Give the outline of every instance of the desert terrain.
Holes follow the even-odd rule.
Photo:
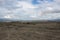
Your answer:
[[[14,22],[0,22],[0,40],[60,40],[60,22],[46,22],[32,23],[28,23]]]

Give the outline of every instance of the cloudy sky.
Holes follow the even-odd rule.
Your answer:
[[[60,19],[60,0],[0,0],[0,18],[14,19],[19,20],[47,20]]]

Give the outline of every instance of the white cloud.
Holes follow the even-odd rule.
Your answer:
[[[8,19],[13,17],[9,15],[6,16],[4,16],[4,18],[8,18]]]
[[[21,1],[19,2],[17,2],[17,6],[23,8],[23,9],[26,8],[37,8],[30,3]]]
[[[41,19],[57,19],[57,18],[60,18],[59,14],[57,14],[57,13],[60,13],[59,11],[60,11],[60,8],[59,7],[60,7],[59,2],[60,2],[59,0],[56,0],[54,2],[48,3],[48,2],[44,2],[44,3],[43,2],[39,4],[36,5],[32,4],[32,0],[20,0],[20,1],[17,1],[17,0],[0,0],[1,3],[0,3],[1,6],[0,6],[0,16],[3,15],[2,17],[4,17],[4,18],[16,18],[19,19],[22,18],[24,20],[25,16],[27,19],[26,20],[30,18],[32,18],[32,21],[33,19],[38,19],[38,20],[40,19],[41,20]],[[7,2],[9,3],[9,5],[7,5]],[[42,2],[38,0],[38,2]],[[57,10],[57,11],[56,10]],[[53,14],[54,13],[54,14]],[[56,13],[56,14],[55,14]]]
[[[60,2],[60,0],[53,0],[58,3]]]

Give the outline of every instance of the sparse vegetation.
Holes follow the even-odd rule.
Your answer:
[[[35,23],[31,22],[27,22],[29,23],[25,22],[26,23],[20,22],[1,22],[0,25],[0,40],[60,40],[60,23],[58,22],[38,22],[40,23],[34,22]]]

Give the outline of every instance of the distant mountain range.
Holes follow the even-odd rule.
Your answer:
[[[48,21],[56,22],[60,22],[60,19],[52,19],[54,20],[50,20]]]
[[[10,22],[11,20],[10,19],[0,18],[0,22]]]
[[[12,19],[0,18],[0,22],[11,22],[15,21],[26,22],[37,22],[35,21],[39,22],[37,21],[42,22],[60,22],[60,19],[56,19],[50,20],[16,20]]]

